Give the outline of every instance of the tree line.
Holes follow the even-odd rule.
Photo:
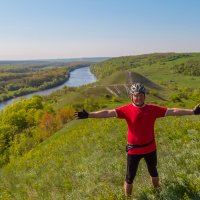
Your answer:
[[[67,74],[69,74],[69,69],[61,67],[60,68],[56,67],[56,68],[34,72],[22,73],[4,72],[0,72],[0,101],[4,101],[13,97],[19,96],[32,92],[40,90],[47,89],[51,87],[56,86],[66,81],[68,77]]]
[[[25,65],[20,66],[16,65],[15,66],[11,65],[6,65],[0,66],[0,102],[5,101],[14,97],[22,96],[23,95],[33,92],[41,90],[47,89],[60,85],[66,81],[68,80],[70,71],[80,67],[88,66],[88,63],[81,63],[75,62],[73,63],[69,63],[60,65],[33,65],[35,66],[29,65]]]

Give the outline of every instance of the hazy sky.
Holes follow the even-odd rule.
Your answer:
[[[63,58],[86,57],[119,56],[140,54],[158,52],[200,52],[200,0],[0,0],[0,60]]]

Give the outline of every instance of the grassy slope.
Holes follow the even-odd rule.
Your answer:
[[[151,66],[152,67],[145,67],[145,66],[138,68],[138,67],[133,70],[137,72],[138,72],[151,79],[152,80],[153,80],[158,84],[169,84],[170,81],[174,81],[180,87],[196,87],[199,83],[199,77],[195,77],[187,76],[180,74],[174,73],[171,68],[175,65],[183,63],[187,62],[186,61],[194,59],[195,60],[200,60],[200,54],[190,54],[191,57],[185,57],[179,58],[175,60],[166,62],[159,61]]]
[[[141,75],[137,74],[134,73],[129,76],[129,72],[127,71],[120,71],[114,73],[108,77],[105,78],[95,83],[91,84],[87,86],[83,86],[79,87],[76,91],[70,92],[68,92],[62,95],[56,99],[56,103],[52,104],[55,109],[59,109],[65,105],[70,104],[77,102],[82,102],[87,98],[89,98],[100,101],[103,104],[107,103],[108,105],[109,101],[105,101],[105,95],[116,96],[112,94],[105,88],[109,88],[115,92],[118,96],[121,101],[126,102],[129,98],[129,96],[125,87],[123,86],[125,85],[129,86],[131,81],[136,80],[141,80],[145,81],[146,85],[146,87],[150,89],[148,90],[155,89],[151,86],[155,83]],[[120,94],[117,92],[116,87],[120,93]],[[51,100],[54,97],[50,97]],[[150,95],[150,99],[152,99]]]
[[[150,54],[138,56],[130,56],[113,59],[106,61],[102,64],[101,63],[97,64],[96,63],[97,69],[95,70],[99,73],[100,78],[101,76],[105,77],[105,75],[103,74],[108,74],[109,67],[111,69],[116,69],[116,71],[122,70],[124,69],[133,71],[139,73],[152,80],[158,84],[168,83],[170,80],[176,81],[179,86],[188,87],[196,87],[196,84],[200,83],[199,82],[199,78],[197,77],[186,76],[181,74],[174,73],[172,69],[173,66],[179,64],[184,63],[190,60],[200,60],[200,53],[180,54],[170,53],[168,53],[164,54]],[[107,73],[103,73],[105,72],[104,68],[107,68]]]
[[[20,159],[14,160],[7,166],[0,170],[0,199],[68,199],[72,200],[81,199],[123,199],[123,194],[122,187],[124,179],[126,162],[126,155],[124,149],[126,142],[126,126],[124,121],[113,119],[91,119],[80,121],[73,121],[36,148]],[[188,117],[165,118],[157,121],[156,128],[158,139],[159,170],[162,181],[162,189],[159,193],[152,190],[149,186],[149,179],[144,162],[141,162],[141,168],[139,169],[134,188],[134,194],[139,199],[200,199],[200,164],[199,160],[200,152],[199,138],[200,126],[200,121],[198,116],[190,116]],[[76,92],[68,93],[58,98],[56,108],[77,100],[82,101],[85,97],[96,96],[100,99],[107,93],[104,88],[92,89],[91,87],[96,84],[91,84],[89,90],[91,95],[87,95],[88,91],[87,87],[82,87]],[[148,67],[134,68],[133,71],[146,74],[149,79],[154,81],[159,84],[159,78],[162,77],[162,81],[167,81],[171,79],[171,74],[165,77],[165,73],[170,72],[167,70],[158,70],[159,65],[152,65],[153,67]],[[125,83],[124,74],[119,72],[97,83],[108,85],[116,83]],[[108,107],[115,107],[122,104],[110,102]],[[187,80],[191,83],[191,77],[182,76],[184,81]],[[185,86],[178,77],[177,85]],[[150,97],[148,101],[155,100],[155,97]],[[99,95],[102,91],[103,96]],[[110,101],[104,101],[105,104]]]
[[[196,87],[199,83],[199,77],[195,77],[187,76],[180,74],[174,73],[171,68],[175,65],[178,64],[183,63],[191,59],[200,60],[200,54],[195,55],[195,54],[190,58],[180,58],[176,60],[167,62],[164,64],[160,62],[155,63],[150,66],[145,65],[142,67],[137,67],[132,70],[134,71],[143,74],[144,76],[153,80],[158,84],[160,85],[164,84],[168,84],[171,81],[173,81],[178,84],[179,87]]]
[[[123,199],[122,185],[124,180],[126,161],[126,155],[124,149],[126,142],[126,129],[125,122],[117,119],[88,119],[90,120],[73,121],[42,144],[19,160],[14,160],[8,166],[1,170],[0,179],[0,192],[4,191],[4,195],[12,199],[105,199]],[[156,130],[158,138],[158,144],[159,170],[163,188],[161,192],[157,193],[150,189],[147,171],[143,161],[141,163],[136,180],[134,188],[134,194],[140,199],[183,199],[184,196],[193,199],[200,199],[200,179],[199,175],[200,165],[199,159],[200,153],[200,147],[198,138],[200,129],[200,117],[192,117],[184,117],[173,119],[169,118],[158,120],[156,126]]]

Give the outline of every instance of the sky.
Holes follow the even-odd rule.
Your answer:
[[[200,52],[200,0],[0,0],[0,60],[24,60],[47,59],[72,58],[97,57],[113,57],[144,54],[158,52]]]

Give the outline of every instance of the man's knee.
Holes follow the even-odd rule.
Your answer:
[[[151,177],[158,177],[158,173],[157,168],[156,166],[148,166],[148,170]]]
[[[128,184],[132,184],[134,180],[135,176],[135,175],[136,174],[132,175],[127,174],[126,177],[125,182]]]

